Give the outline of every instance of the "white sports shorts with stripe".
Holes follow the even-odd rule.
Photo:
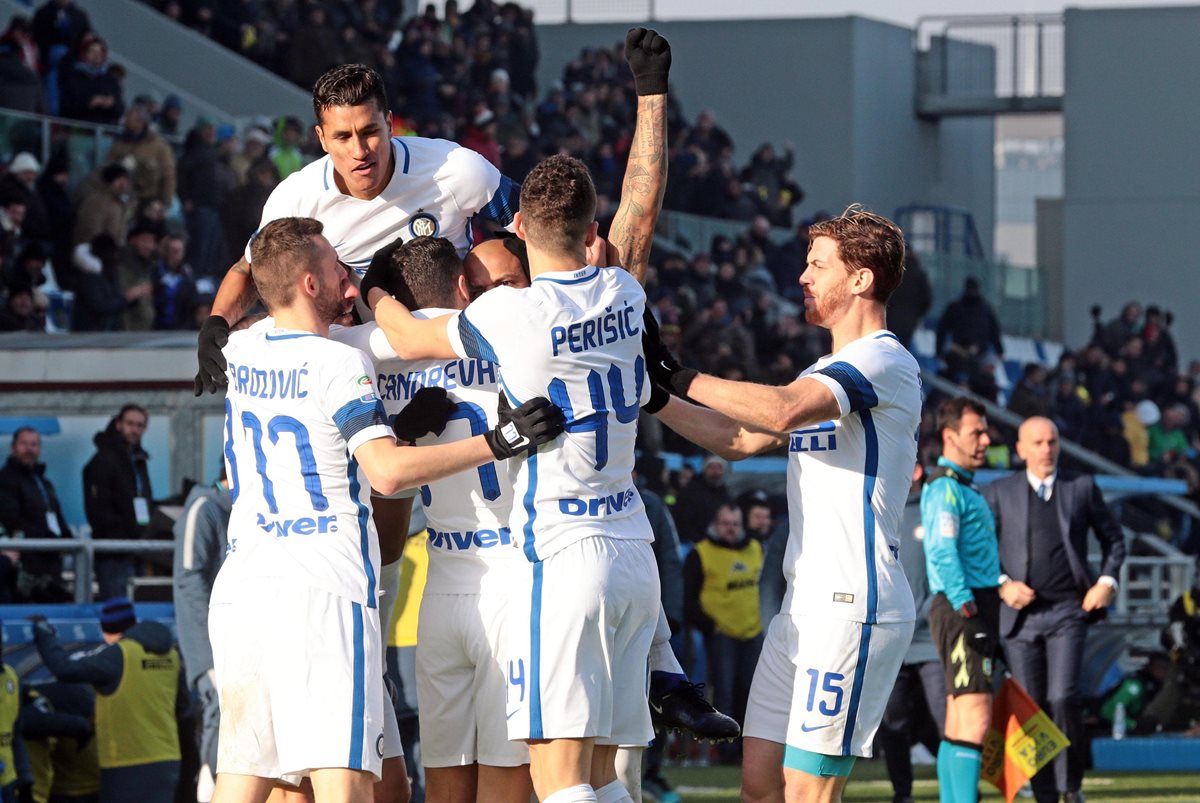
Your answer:
[[[771,621],[750,691],[743,734],[815,753],[836,756],[871,756],[871,744],[912,636],[915,623],[866,624],[836,619],[780,613]]]
[[[421,600],[416,651],[418,707],[421,737],[421,757],[424,767],[436,768],[468,765],[475,762],[494,767],[516,767],[530,762],[527,744],[509,740],[505,721],[507,674],[501,663],[502,632],[513,576],[530,572],[527,564],[516,563],[504,589],[486,579],[480,594],[425,594]]]
[[[294,579],[264,578],[253,588],[243,589],[236,599],[210,606],[209,627],[221,714],[217,772],[279,779],[295,785],[314,768],[346,768],[369,771],[379,779],[384,748],[384,724],[381,644],[377,612],[342,597],[296,583]]]
[[[596,738],[596,744],[643,748],[654,738],[647,700],[649,650],[657,624],[660,601],[658,571],[650,541],[597,537],[577,540],[532,566],[525,587],[515,589],[505,627],[508,735],[510,739]]]

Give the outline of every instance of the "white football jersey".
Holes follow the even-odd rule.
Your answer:
[[[400,236],[407,240],[423,235],[446,237],[464,256],[471,244],[470,220],[477,214],[508,228],[518,205],[519,186],[502,176],[496,168],[478,153],[445,140],[416,137],[393,137],[391,141],[396,166],[392,178],[380,195],[368,201],[342,193],[335,184],[333,163],[328,154],[286,178],[273,190],[264,207],[259,229],[275,219],[294,216],[315,218],[324,224],[324,234],[342,260],[358,278],[365,273],[375,252]],[[245,258],[250,261],[250,243],[246,243]]]
[[[370,485],[352,453],[367,440],[393,437],[371,378],[372,369],[363,352],[311,333],[261,327],[233,333],[223,351],[228,363],[224,451],[233,500],[227,556],[213,591],[213,601],[228,600],[261,577],[283,577],[376,608],[379,550],[370,507]]]
[[[448,322],[448,335],[457,354],[496,362],[501,368],[501,384],[514,408],[534,396],[545,396],[564,410],[567,431],[556,440],[511,461],[515,471],[512,531],[519,534],[523,552],[530,561],[542,560],[563,547],[590,536],[654,540],[632,476],[638,413],[650,394],[641,341],[645,291],[624,269],[586,266],[578,271],[540,273],[526,289],[500,287],[487,292]]]
[[[485,579],[503,583],[509,569],[525,561],[508,526],[514,491],[508,467],[502,462],[490,462],[478,467],[422,486],[420,496],[428,521],[429,566],[425,592],[429,594],[478,594]],[[417,441],[418,446],[451,442],[486,433],[497,424],[498,370],[496,364],[475,358],[448,360],[399,360],[376,324],[371,323],[342,330],[335,336],[368,352],[375,363],[375,384],[391,421],[423,387],[443,387],[457,407],[441,435],[428,435]],[[448,309],[415,310],[415,317],[427,318],[454,313]]]
[[[823,616],[871,624],[915,620],[912,595],[899,560],[899,526],[912,482],[921,405],[919,369],[915,360],[891,332],[879,331],[847,344],[835,354],[823,357],[800,375],[821,381],[836,395],[841,412],[841,418],[792,432],[789,437],[788,488],[790,527],[784,566],[789,586],[782,610],[796,614]]]

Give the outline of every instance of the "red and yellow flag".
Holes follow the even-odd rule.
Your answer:
[[[1071,743],[1049,717],[1012,677],[1006,679],[994,700],[990,727],[983,744],[981,778],[993,784],[1004,796],[1007,803],[1011,803],[1019,790],[1036,772],[1047,764]]]

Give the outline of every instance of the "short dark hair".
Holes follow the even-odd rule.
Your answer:
[[[21,426],[16,428],[12,434],[11,445],[14,448],[20,436],[28,432],[32,432],[40,436],[40,432],[35,427],[29,426]]]
[[[358,106],[374,100],[380,113],[387,113],[389,109],[383,79],[377,71],[363,64],[343,64],[332,68],[320,76],[313,87],[313,108],[317,125],[321,124],[324,110],[336,106]]]
[[[903,233],[898,226],[889,219],[866,210],[861,205],[853,204],[837,217],[811,225],[808,232],[809,248],[817,237],[828,237],[837,242],[840,257],[852,270],[867,269],[874,274],[873,299],[885,304],[899,285],[904,276],[905,245]]]
[[[104,184],[111,184],[121,177],[129,177],[130,173],[129,170],[119,163],[112,163],[104,167],[101,171],[101,178]]]
[[[118,411],[114,418],[114,422],[122,420],[126,414],[131,411],[141,413],[147,420],[149,416],[145,408],[135,403],[126,403]]]
[[[409,240],[393,251],[388,262],[389,271],[385,274],[391,281],[391,286],[383,288],[391,292],[402,303],[411,309],[453,306],[458,277],[463,274],[463,267],[454,245],[447,239],[442,237],[420,236]]]
[[[577,251],[582,251],[584,238],[596,212],[596,191],[588,170],[583,162],[573,157],[559,154],[545,159],[530,172],[522,186],[519,206],[527,239],[536,247],[557,254],[573,254]]]
[[[964,414],[970,412],[982,417],[986,417],[986,410],[984,406],[964,396],[959,396],[944,400],[937,408],[936,422],[937,430],[939,437],[944,430],[949,429],[957,432]]]
[[[302,272],[314,272],[318,261],[318,249],[314,238],[323,232],[323,223],[312,218],[287,217],[272,221],[257,233],[251,243],[252,276],[258,292],[269,311],[286,306],[294,300],[296,280]]]

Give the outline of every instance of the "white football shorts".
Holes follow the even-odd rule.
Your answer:
[[[265,578],[233,601],[215,604],[210,607],[209,628],[221,714],[217,772],[279,779],[293,784],[316,768],[347,768],[369,771],[379,779],[384,748],[384,726],[381,640],[376,612],[350,600],[282,578]]]
[[[871,745],[914,630],[913,622],[868,625],[852,621],[780,613],[771,621],[750,691],[743,734],[815,753],[836,756],[871,756]]]
[[[426,594],[421,601],[418,629],[420,636],[416,648],[417,691],[423,765],[432,768],[470,765],[475,762],[489,766],[512,767],[530,763],[527,744],[509,740],[505,716],[508,679],[500,658],[505,607],[513,589],[487,583],[480,594]],[[528,565],[516,564],[514,575],[529,571]]]
[[[647,705],[649,648],[658,622],[660,599],[658,571],[650,542],[589,536],[532,565],[525,587],[516,590],[508,610],[510,617],[505,626],[508,734],[513,739],[595,738],[597,744],[644,748],[654,736]]]

